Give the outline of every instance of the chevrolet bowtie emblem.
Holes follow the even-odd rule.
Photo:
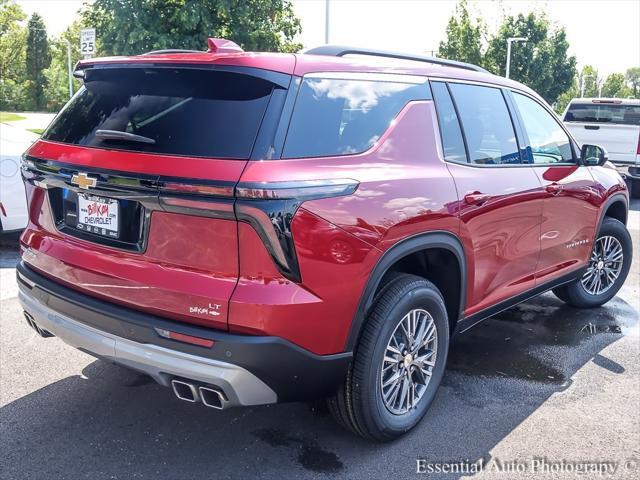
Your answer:
[[[93,177],[90,177],[84,172],[73,175],[71,179],[71,183],[76,185],[83,189],[91,188],[96,186],[97,182],[97,178]]]

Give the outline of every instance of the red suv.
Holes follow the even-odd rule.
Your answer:
[[[135,56],[81,61],[74,72],[85,84],[24,156],[22,170],[28,193],[30,223],[21,238],[22,260],[17,269],[21,300],[28,323],[44,336],[54,335],[89,354],[144,372],[185,400],[219,409],[326,397],[336,419],[357,434],[380,440],[395,438],[413,427],[424,416],[442,379],[451,335],[550,288],[566,303],[579,307],[601,306],[615,295],[629,271],[633,247],[626,227],[628,196],[625,184],[599,147],[586,145],[580,150],[545,102],[526,86],[490,74],[476,66],[434,58],[328,46],[298,54],[246,53],[231,41],[209,39],[209,52],[161,51]]]

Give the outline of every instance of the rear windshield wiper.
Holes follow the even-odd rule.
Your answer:
[[[97,130],[94,135],[102,140],[129,141],[150,144],[154,144],[157,142],[151,138],[122,131],[112,130]]]

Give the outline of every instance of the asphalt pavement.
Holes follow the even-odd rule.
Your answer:
[[[141,478],[165,479],[286,478],[404,478],[425,477],[416,471],[449,470],[433,478],[466,478],[483,466],[473,478],[640,478],[640,337],[638,324],[640,308],[640,200],[631,204],[629,227],[634,239],[634,263],[626,283],[617,297],[604,307],[583,311],[567,307],[548,293],[490,319],[454,340],[444,380],[432,407],[420,425],[404,437],[390,444],[376,444],[359,439],[338,428],[321,404],[291,404],[217,411],[177,400],[170,391],[140,375],[74,350],[55,338],[41,339],[25,324],[16,296],[15,265],[19,257],[15,236],[0,240],[0,479],[118,479]]]

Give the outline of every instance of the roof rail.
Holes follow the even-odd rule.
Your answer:
[[[326,45],[310,49],[304,52],[306,54],[321,55],[341,57],[348,55],[365,55],[423,62],[475,71],[485,73],[489,73],[488,71],[478,66],[472,64],[423,55],[409,54],[400,53],[382,50],[353,47],[334,45]]]
[[[141,55],[165,54],[169,54],[190,53],[202,53],[204,52],[198,50],[182,49],[163,49],[159,50],[156,50],[147,52]]]

